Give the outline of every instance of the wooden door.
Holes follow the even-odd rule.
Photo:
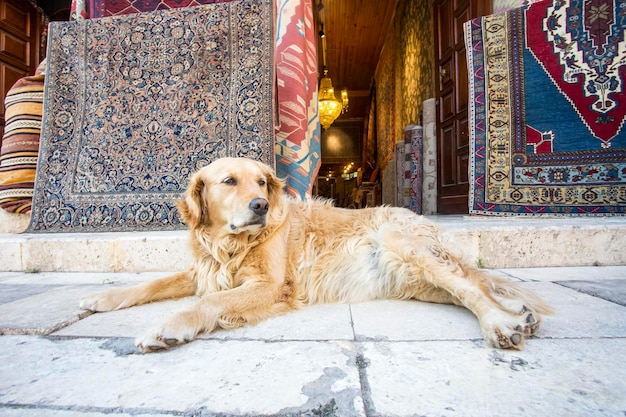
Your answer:
[[[39,62],[39,54],[41,30],[41,14],[26,0],[0,0],[0,111],[0,138],[4,131],[5,121],[4,100],[7,92],[17,80],[25,76],[33,75]]]
[[[468,113],[469,83],[463,29],[463,23],[473,18],[491,13],[491,0],[435,0],[433,8],[434,18],[435,56],[437,113],[437,172],[438,178],[437,199],[438,213],[449,214],[468,213],[469,173],[469,136]]]

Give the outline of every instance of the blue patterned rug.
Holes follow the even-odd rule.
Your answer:
[[[470,182],[470,214],[535,215],[622,215],[626,213],[626,133],[624,129],[626,110],[626,20],[622,1],[547,0],[499,15],[486,16],[467,23],[465,28],[470,76],[471,161]]]
[[[50,25],[43,128],[31,222],[27,232],[80,232],[183,229],[175,204],[182,195],[191,173],[222,156],[242,156],[254,158],[275,167],[273,111],[273,8],[271,0],[244,0],[218,4],[73,22],[55,22]]]

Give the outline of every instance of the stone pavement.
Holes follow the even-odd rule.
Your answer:
[[[609,416],[626,416],[626,266],[500,269],[496,271],[535,290],[556,308],[556,315],[547,318],[539,337],[529,340],[524,351],[502,351],[485,346],[473,314],[459,307],[406,301],[381,301],[358,304],[314,306],[249,327],[202,336],[200,340],[165,352],[141,355],[134,346],[133,338],[169,315],[193,302],[194,298],[152,304],[104,314],[92,314],[77,309],[80,297],[113,286],[127,285],[165,275],[161,273],[43,273],[0,272],[0,416],[30,416],[221,416]]]

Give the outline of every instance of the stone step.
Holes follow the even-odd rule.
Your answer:
[[[626,217],[578,218],[509,218],[465,216],[428,216],[441,227],[447,238],[463,249],[469,261],[486,268],[504,268],[570,266],[626,265]],[[50,234],[0,234],[0,271],[110,272],[140,272],[173,271],[185,269],[190,261],[186,231],[162,232],[84,233]]]

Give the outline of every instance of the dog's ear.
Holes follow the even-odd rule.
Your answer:
[[[274,172],[270,167],[267,167],[266,173],[265,171],[268,190],[268,198],[271,206],[276,206],[279,202],[282,195],[285,191],[285,181],[277,177]]]
[[[197,173],[191,177],[186,193],[185,199],[180,201],[177,205],[183,219],[190,229],[196,229],[200,224],[204,224],[208,222],[208,211],[205,206],[205,202],[203,196],[203,192],[205,184],[201,176]]]

